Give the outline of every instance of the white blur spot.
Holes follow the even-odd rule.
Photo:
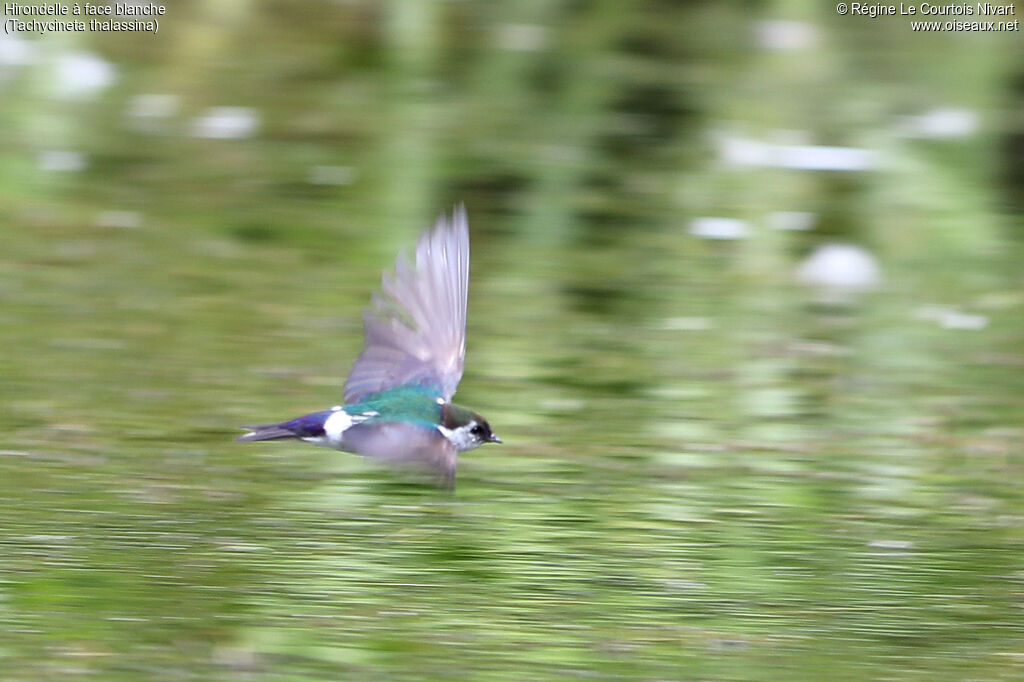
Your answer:
[[[978,115],[974,112],[966,109],[948,108],[939,108],[918,116],[913,116],[903,119],[899,127],[899,131],[908,137],[926,139],[942,139],[966,137],[975,133],[979,127]]]
[[[818,41],[818,28],[812,24],[804,22],[780,20],[765,20],[756,23],[755,28],[756,43],[759,47],[770,50],[785,51],[805,50],[816,45]]]
[[[844,147],[798,145],[796,146],[780,146],[776,148],[771,165],[781,168],[797,170],[846,171],[862,171],[875,168],[877,164],[874,153],[868,150]]]
[[[988,324],[988,318],[983,315],[977,315],[953,311],[942,318],[941,323],[943,327],[949,329],[972,330],[977,330],[985,328]]]
[[[131,127],[141,133],[151,134],[170,133],[169,123],[178,112],[180,108],[180,99],[177,95],[148,93],[138,95],[132,98],[127,107],[126,112]]]
[[[96,218],[96,224],[101,227],[123,229],[134,229],[140,227],[141,223],[141,216],[138,212],[130,211],[109,210],[100,212]]]
[[[730,135],[721,135],[716,140],[720,159],[728,165],[739,166],[768,166],[771,155],[771,145],[756,140]]]
[[[259,127],[259,118],[255,109],[247,107],[230,107],[224,106],[211,108],[195,119],[193,123],[193,135],[200,138],[215,139],[243,139],[253,136]]]
[[[944,316],[954,309],[949,306],[934,304],[922,305],[916,312],[914,316],[918,319],[940,322]]]
[[[0,67],[14,67],[23,66],[31,63],[34,59],[35,46],[32,42],[22,39],[18,35],[2,33],[0,36]]]
[[[541,50],[549,44],[549,32],[545,27],[531,24],[506,23],[497,26],[495,38],[498,47],[506,50],[527,52]]]
[[[585,405],[583,400],[568,398],[553,398],[539,401],[536,405],[543,410],[557,412],[575,412],[583,409]]]
[[[903,550],[912,549],[914,546],[913,542],[901,540],[874,540],[868,543],[870,547],[882,549],[897,550]]]
[[[660,328],[669,331],[704,331],[712,328],[712,323],[710,319],[705,317],[671,317],[662,321]]]
[[[780,230],[803,231],[811,229],[814,225],[816,221],[816,215],[809,212],[779,211],[769,214],[768,219],[768,226],[773,229]]]
[[[823,146],[804,144],[770,143],[734,135],[720,133],[713,136],[713,141],[717,148],[719,157],[726,165],[746,167],[771,167],[797,170],[849,172],[869,170],[878,167],[878,154],[870,150],[846,147]]]
[[[989,321],[987,316],[965,313],[954,307],[950,306],[929,304],[919,308],[915,316],[919,319],[933,321],[946,329],[969,330],[978,330],[987,327]]]
[[[308,183],[316,185],[329,185],[342,186],[351,184],[355,180],[356,174],[355,168],[344,166],[318,165],[310,168],[308,178]]]
[[[54,89],[57,96],[68,99],[75,99],[87,97],[109,87],[116,80],[116,68],[100,56],[87,52],[68,52],[56,58]]]
[[[87,165],[86,157],[82,153],[68,150],[47,150],[41,152],[38,157],[38,163],[39,169],[45,172],[77,172],[83,170]]]
[[[749,224],[745,221],[733,218],[715,217],[699,217],[691,221],[689,231],[691,235],[707,239],[722,240],[735,240],[747,237],[749,233]]]
[[[137,95],[132,98],[128,106],[127,113],[129,117],[144,119],[171,117],[179,111],[179,97],[172,94],[162,94],[148,93]]]
[[[801,283],[826,290],[852,292],[866,291],[876,288],[881,280],[880,271],[875,259],[869,252],[858,246],[846,244],[833,243],[823,245],[816,249],[797,269],[796,276]]]

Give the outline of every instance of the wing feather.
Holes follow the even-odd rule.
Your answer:
[[[414,265],[401,253],[396,262],[393,274],[385,273],[382,278],[382,293],[373,294],[370,307],[364,312],[365,341],[363,350],[355,362],[346,382],[345,404],[358,402],[367,396],[402,384],[415,383],[436,387],[438,396],[450,401],[463,374],[465,350],[465,331],[469,276],[469,233],[465,208],[460,205],[455,208],[450,218],[442,215],[432,229],[425,231],[418,241]]]

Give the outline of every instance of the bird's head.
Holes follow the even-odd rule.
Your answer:
[[[501,439],[494,433],[486,419],[469,409],[449,403],[442,407],[442,421],[440,425],[442,432],[460,452],[473,449],[485,443],[502,443]]]

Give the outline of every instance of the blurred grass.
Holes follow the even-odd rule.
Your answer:
[[[612,679],[1016,679],[1020,674],[1022,380],[1019,216],[998,212],[1008,188],[992,183],[1002,137],[996,105],[1010,71],[1000,36],[936,43],[787,5],[776,10],[830,32],[807,51],[770,53],[751,46],[756,21],[775,12],[726,3],[401,3],[181,5],[158,35],[82,41],[118,66],[119,80],[98,98],[68,101],[48,96],[49,59],[68,45],[40,41],[38,63],[4,72],[0,166],[0,495],[5,509],[0,566],[0,674],[11,680],[73,675],[106,679],[494,679],[584,676]],[[282,418],[334,404],[361,342],[360,313],[382,270],[438,212],[459,199],[468,203],[474,237],[468,368],[458,399],[485,414],[507,443],[465,456],[457,496],[448,499],[349,455],[284,445],[257,448],[232,445],[235,425]],[[712,131],[771,137],[792,129],[820,144],[863,146],[881,153],[885,165],[858,175],[728,166],[715,157]],[[852,305],[825,305],[791,282],[794,265],[819,242],[863,243],[882,261],[883,288]],[[981,111],[980,132],[963,140],[913,140],[896,134],[900,117],[949,102]],[[224,141],[189,136],[192,117],[218,105],[254,107],[261,120],[256,136]],[[754,226],[747,240],[711,243],[686,234],[691,217],[741,217]],[[124,112],[136,93],[174,94],[180,108],[142,133]],[[946,329],[920,312],[939,304],[986,316],[983,329]],[[814,211],[820,223],[808,233],[765,230],[769,211]],[[43,172],[37,154],[48,149],[80,150],[89,164],[82,172]],[[341,167],[341,185],[309,182],[314,166]],[[129,212],[137,227],[113,227],[108,211]]]

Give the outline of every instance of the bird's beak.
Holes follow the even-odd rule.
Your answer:
[[[498,435],[492,434],[491,433],[491,437],[490,437],[488,442],[501,443],[503,443],[502,439],[497,436]]]

